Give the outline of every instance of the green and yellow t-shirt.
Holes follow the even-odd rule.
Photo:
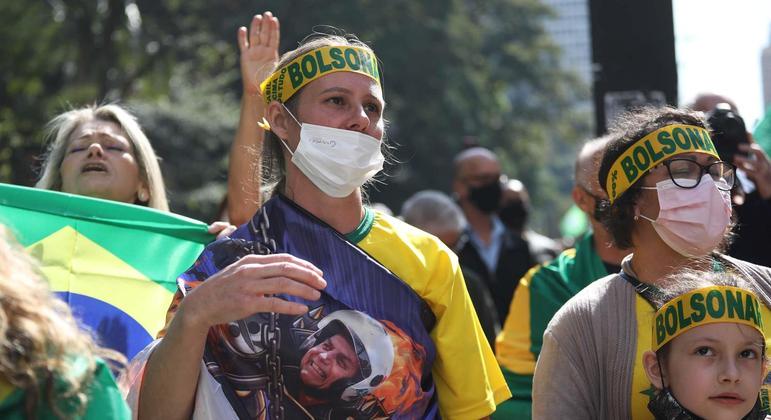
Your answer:
[[[429,306],[436,317],[437,322],[430,334],[436,346],[437,354],[433,369],[441,414],[443,418],[473,419],[488,416],[495,410],[496,404],[508,399],[511,395],[478,321],[455,254],[435,237],[394,218],[366,208],[364,219],[354,232],[349,233],[346,237],[390,270],[412,288]]]
[[[587,233],[576,244],[575,249],[565,250],[554,260],[546,264],[533,267],[520,281],[510,307],[508,315],[501,332],[496,339],[496,357],[502,368],[507,383],[512,392],[513,397],[499,408],[494,417],[524,419],[531,417],[532,383],[536,364],[543,342],[543,333],[554,314],[573,296],[592,282],[608,274],[604,264],[594,249],[592,233]]]

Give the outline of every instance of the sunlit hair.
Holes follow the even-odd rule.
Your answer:
[[[169,211],[165,187],[157,157],[148,139],[137,122],[135,117],[118,105],[111,104],[102,106],[93,105],[67,111],[57,116],[48,123],[46,140],[49,146],[41,172],[40,180],[36,183],[37,188],[61,191],[62,181],[60,168],[65,156],[67,148],[72,140],[72,135],[77,128],[84,123],[94,120],[112,122],[122,128],[133,147],[134,153],[139,169],[141,180],[146,183],[150,196],[147,202],[138,201],[134,203],[163,211]]]
[[[286,164],[280,139],[271,131],[266,131],[261,160],[262,171],[262,187],[263,199],[268,198],[276,192],[283,192],[285,186]],[[305,38],[297,49],[284,53],[277,63],[274,69],[279,69],[298,57],[317,48],[329,46],[354,46],[362,48],[374,53],[370,47],[351,34],[342,36],[338,35],[319,33],[315,33]],[[305,89],[301,88],[288,100],[284,104],[296,117],[298,113],[298,101]],[[391,149],[384,134],[381,143],[381,147],[387,163],[392,162]],[[377,181],[377,179],[370,180],[366,185]]]
[[[98,348],[90,336],[80,330],[67,305],[52,294],[40,273],[34,260],[13,240],[5,227],[0,224],[0,376],[14,387],[24,391],[26,418],[33,418],[39,407],[47,406],[60,418],[68,417],[65,412],[80,416],[87,405],[87,390],[93,380],[96,367],[96,355],[123,363],[123,356],[110,350]],[[77,359],[77,370],[72,367]]]

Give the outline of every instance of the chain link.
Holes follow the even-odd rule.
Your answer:
[[[283,403],[283,391],[284,387],[281,360],[279,353],[281,340],[281,330],[278,324],[278,319],[279,315],[275,312],[271,312],[268,328],[268,342],[269,348],[268,361],[268,375],[269,379],[268,383],[269,409],[268,417],[274,420],[284,420],[285,414]],[[267,255],[276,253],[276,244],[274,240],[268,237],[268,230],[270,226],[267,212],[263,210],[260,214],[259,221],[259,226],[254,226],[254,218],[252,221],[252,227],[255,233],[260,234],[258,240],[254,243],[255,249],[251,250],[256,254]],[[266,295],[266,297],[271,297],[271,295]]]

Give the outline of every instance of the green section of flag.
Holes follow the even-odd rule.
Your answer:
[[[578,238],[580,236],[588,229],[589,225],[588,218],[584,212],[574,204],[566,211],[560,223],[560,232],[562,237]]]
[[[0,183],[0,223],[10,227],[19,242],[25,247],[35,243],[68,226],[76,230],[163,287],[172,292],[176,290],[175,278],[193,263],[205,245],[213,239],[204,223],[191,219],[139,206],[63,193],[4,184]]]
[[[766,111],[765,115],[756,128],[753,134],[753,137],[757,143],[761,145],[761,146],[767,154],[771,155],[771,106]]]

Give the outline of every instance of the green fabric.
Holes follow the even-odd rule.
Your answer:
[[[569,238],[577,238],[584,234],[589,228],[589,220],[586,214],[577,206],[574,203],[564,214],[560,222],[559,228],[562,237]]]
[[[354,244],[358,244],[363,238],[367,236],[372,228],[374,224],[375,215],[373,210],[367,207],[364,207],[364,216],[359,224],[354,231],[346,234],[345,236],[347,240]]]
[[[530,299],[530,319],[531,351],[536,361],[539,356],[543,341],[543,334],[551,319],[566,302],[590,283],[609,274],[594,248],[592,232],[588,232],[576,243],[575,252],[571,250],[564,251],[553,261],[539,268],[532,276],[529,287]],[[530,418],[532,386],[532,375],[517,375],[512,373],[505,376],[513,396],[511,405],[507,410],[518,410],[508,418],[517,419]]]
[[[37,261],[53,292],[69,305],[83,325],[95,332],[101,345],[120,352],[130,360],[149,343],[165,325],[166,311],[177,288],[176,277],[192,265],[206,244],[214,239],[204,223],[170,213],[135,205],[52,191],[0,184],[0,224],[8,226],[16,238]]]
[[[563,252],[552,262],[544,266],[534,274],[530,284],[531,351],[537,361],[541,349],[543,333],[551,319],[562,306],[567,301],[590,283],[609,274],[594,248],[593,239],[593,234],[587,232],[576,244],[575,253]]]
[[[181,216],[140,206],[57,192],[0,183],[0,223],[9,226],[20,243],[26,247],[47,237],[66,226],[70,226],[104,248],[171,292],[176,292],[176,276],[191,264],[206,244],[214,240],[204,223]],[[169,252],[154,252],[160,250],[174,250],[174,256],[184,258],[187,262],[181,267],[171,263]],[[137,252],[142,249],[150,249],[152,252]]]
[[[94,378],[87,391],[88,401],[86,408],[82,416],[74,416],[76,412],[73,406],[66,401],[57,400],[63,413],[71,418],[82,419],[131,419],[131,413],[123,398],[107,365],[101,359],[97,359],[97,365]],[[26,419],[24,404],[25,391],[17,390],[0,403],[0,418],[7,420],[21,420]],[[41,420],[58,419],[48,404],[40,403],[34,417]],[[40,393],[42,400],[46,401],[41,388]],[[77,361],[72,370],[78,370]],[[57,386],[62,387],[61,382]]]
[[[767,154],[771,155],[771,106],[766,111],[766,112],[763,118],[757,126],[754,131],[753,136],[754,140],[762,147]]]
[[[531,393],[533,381],[533,375],[520,375],[512,372],[507,369],[502,367],[501,369],[507,384],[512,393],[512,398],[498,405],[491,418],[496,420],[527,419],[532,418],[532,397]]]

